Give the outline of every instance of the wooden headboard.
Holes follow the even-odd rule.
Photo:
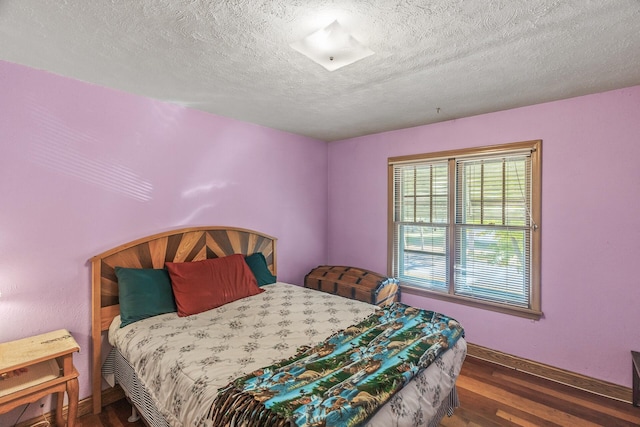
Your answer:
[[[92,272],[92,393],[94,414],[101,412],[101,355],[102,333],[108,329],[114,317],[119,314],[118,291],[117,279],[115,273],[115,266],[131,268],[164,268],[165,262],[188,262],[239,254],[250,255],[257,252],[263,252],[272,275],[276,275],[276,238],[247,229],[224,227],[195,227],[170,231],[142,238],[107,251],[91,259]]]

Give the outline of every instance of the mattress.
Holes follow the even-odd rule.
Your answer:
[[[152,317],[121,328],[119,317],[115,318],[109,330],[109,341],[135,371],[140,382],[147,392],[154,406],[170,426],[209,426],[206,415],[219,390],[236,378],[294,355],[299,347],[318,343],[331,334],[361,321],[376,310],[377,306],[284,283],[276,283],[262,287],[266,291],[196,315],[182,318],[173,313]],[[443,402],[453,394],[455,382],[466,353],[466,342],[460,338],[455,346],[446,352],[398,393],[367,422],[366,426],[415,426],[426,425],[437,416]]]

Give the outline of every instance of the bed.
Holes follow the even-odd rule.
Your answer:
[[[380,407],[370,407],[370,394],[360,392],[348,406],[341,396],[358,391],[347,380],[332,388],[331,407],[322,409],[340,418],[349,409],[367,411],[366,419],[349,425],[378,426],[435,426],[458,406],[455,382],[467,352],[462,327],[454,329],[455,321],[443,315],[397,304],[392,312],[370,304],[276,281],[276,238],[252,230],[226,227],[194,227],[157,234],[122,245],[92,258],[92,386],[94,413],[101,412],[103,377],[109,385],[119,384],[129,400],[150,426],[193,426],[252,425],[242,420],[243,413],[256,412],[240,406],[230,417],[229,405],[244,401],[260,401],[261,409],[275,398],[273,391],[294,376],[298,379],[316,372],[307,367],[295,373],[301,362],[320,364],[319,356],[330,358],[332,354],[323,350],[339,340],[349,347],[350,367],[364,366],[364,360],[392,360],[383,353],[399,342],[385,335],[385,345],[371,346],[381,353],[368,359],[358,353],[351,331],[380,327],[370,323],[371,318],[397,323],[400,316],[433,316],[446,332],[453,331],[459,335],[449,349],[433,344],[420,360],[437,347],[425,369],[418,369],[403,356],[405,385],[388,397]],[[130,285],[139,271],[169,271],[173,287],[181,282],[180,269],[213,262],[239,259],[243,259],[257,279],[259,289],[210,309],[190,313],[179,287],[174,288],[176,309],[157,312],[131,313],[132,301],[136,301],[134,312],[150,302],[162,306],[154,298],[142,300],[132,297]],[[307,399],[304,408],[307,425],[316,425]],[[252,393],[237,394],[234,387],[254,388]],[[197,305],[209,297],[200,295],[191,302]],[[251,261],[257,259],[262,269],[254,270]],[[335,420],[321,425],[347,425]],[[267,381],[275,387],[265,392]],[[254,425],[275,425],[272,421]],[[413,340],[419,344],[428,340]],[[396,375],[400,365],[394,365]],[[314,377],[307,382],[320,381]]]

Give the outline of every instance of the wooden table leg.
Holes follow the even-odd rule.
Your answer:
[[[67,382],[67,391],[69,403],[68,407],[67,426],[70,427],[74,427],[77,416],[78,411],[79,389],[79,384],[77,378],[73,378]]]
[[[65,395],[64,391],[60,391],[56,393],[56,402],[57,400],[56,409],[56,424],[59,426],[63,426],[65,425],[63,416],[64,396]]]
[[[79,384],[77,378],[72,378],[66,382],[66,392],[68,399],[68,410],[66,422],[63,415],[64,399],[65,392],[62,391],[57,393],[56,420],[56,425],[61,426],[74,427],[77,416],[78,409],[79,389]]]

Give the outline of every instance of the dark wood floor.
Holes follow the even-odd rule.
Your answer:
[[[442,423],[443,427],[464,426],[474,427],[481,426],[604,426],[608,427],[623,426],[640,426],[640,409],[629,404],[616,401],[584,392],[536,377],[472,358],[467,358],[457,383],[461,406],[451,418],[445,418]],[[90,415],[79,418],[76,427],[144,427],[143,422],[131,423],[127,422],[131,409],[124,399],[109,406],[99,415]]]
[[[131,414],[131,407],[125,398],[103,408],[103,411],[97,415],[92,414],[83,416],[77,419],[75,426],[78,427],[146,427],[144,423],[141,420],[133,423],[127,421]]]
[[[441,426],[578,426],[582,427],[595,426],[640,426],[640,409],[629,404],[609,399],[497,365],[467,357],[457,384],[461,405],[452,418],[443,420]]]

